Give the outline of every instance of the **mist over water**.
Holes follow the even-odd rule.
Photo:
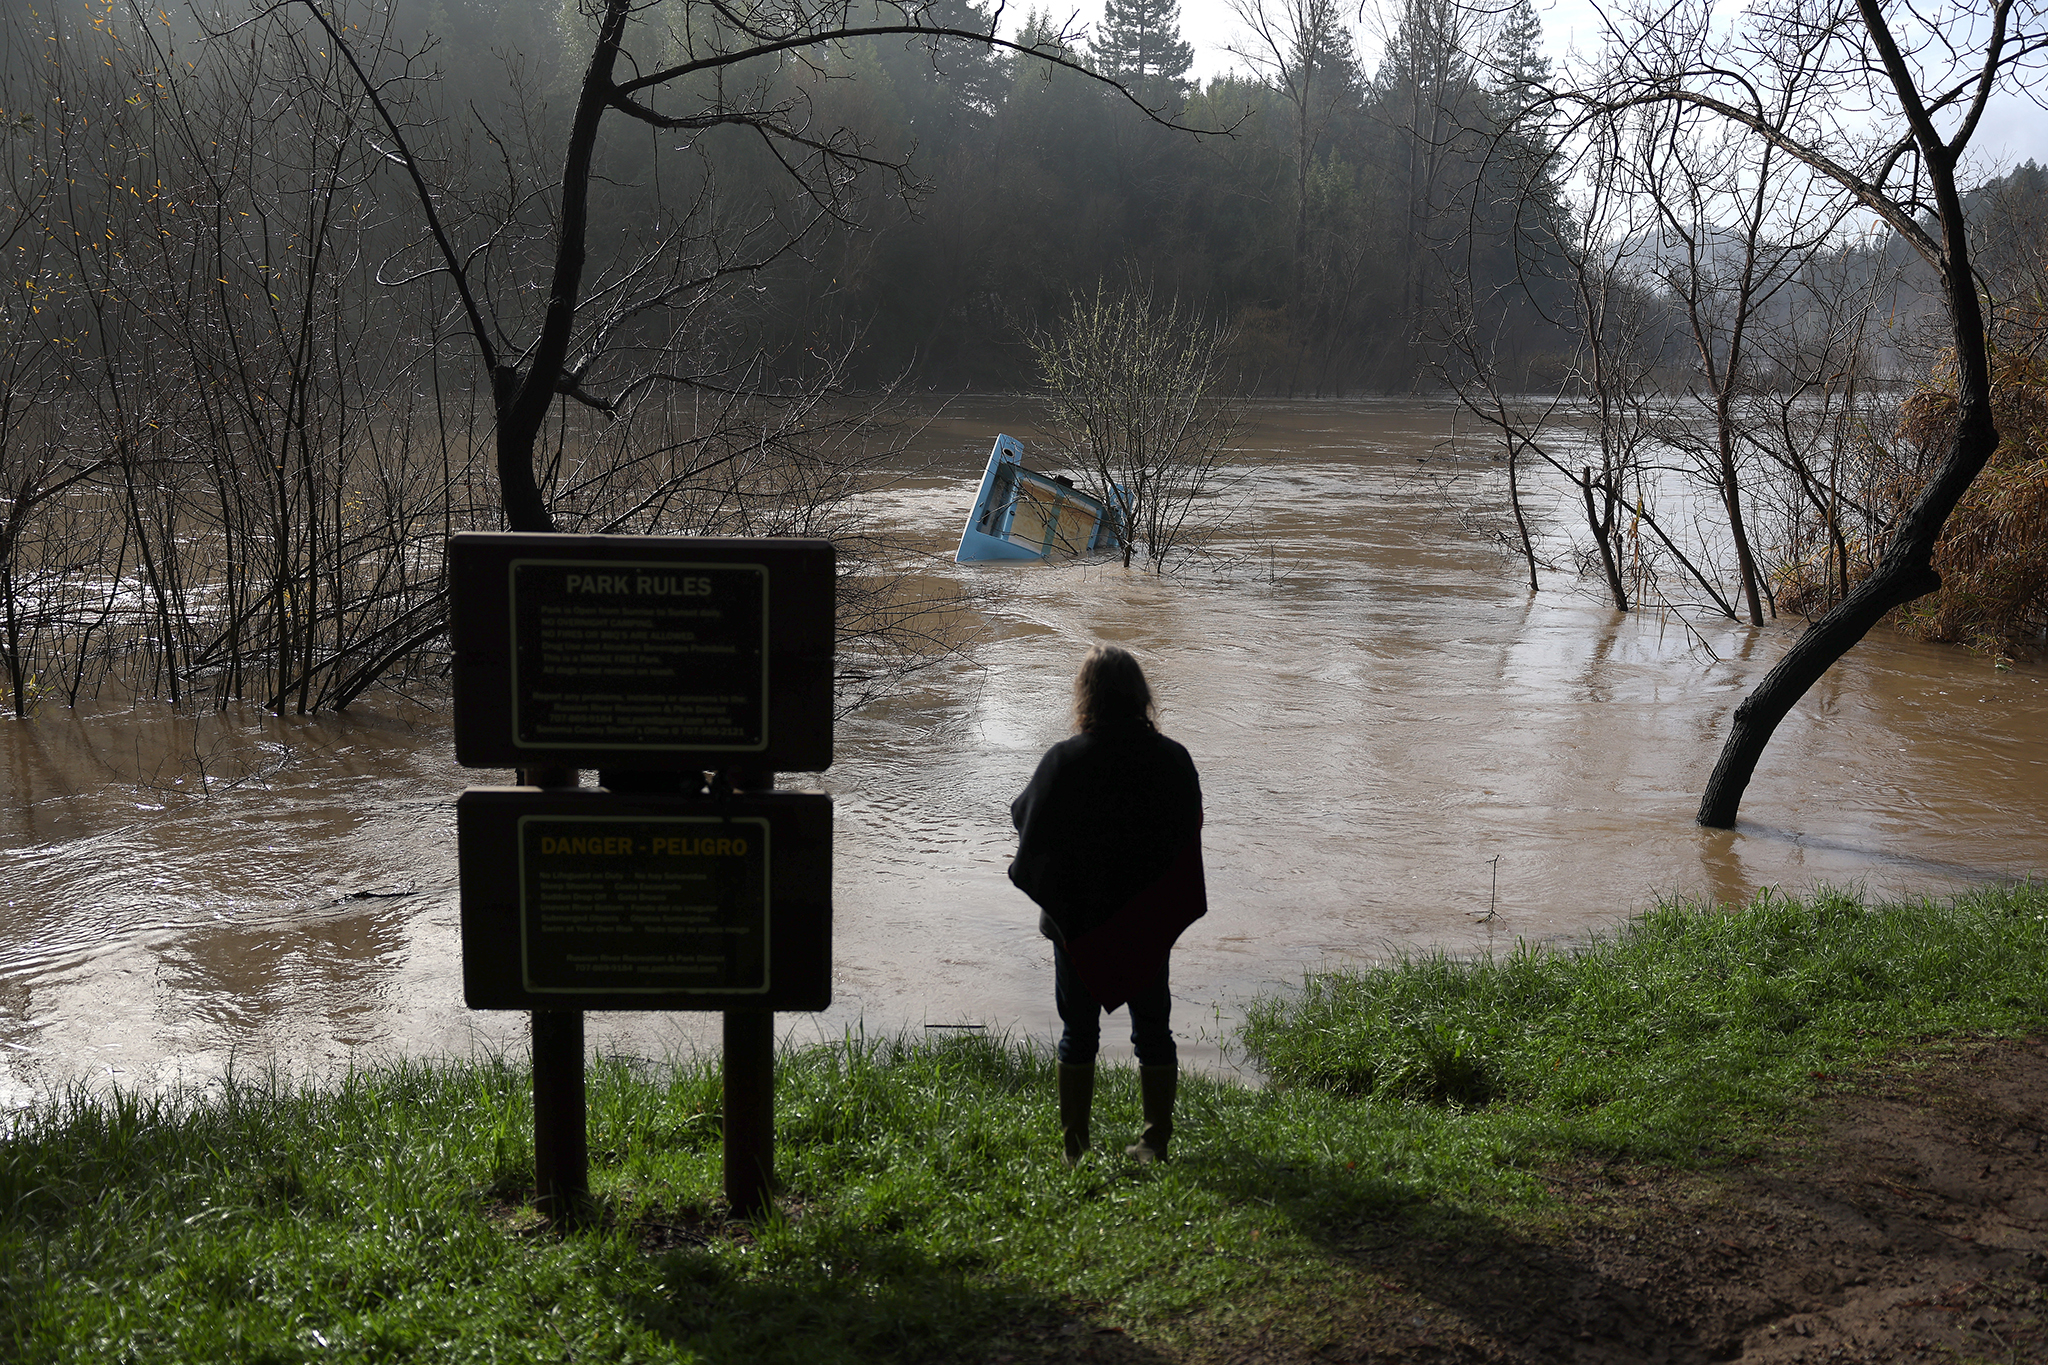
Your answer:
[[[1162,728],[1188,746],[1203,774],[1211,913],[1187,934],[1174,959],[1176,1025],[1187,1059],[1209,1066],[1254,994],[1289,988],[1313,967],[1432,948],[1463,954],[1581,938],[1668,894],[1738,900],[1761,888],[1855,883],[1874,893],[1936,891],[2048,869],[2048,670],[1875,634],[1820,684],[1779,731],[1731,833],[1702,831],[1690,819],[1731,710],[1802,623],[1749,628],[1606,608],[1596,586],[1554,577],[1539,596],[1466,526],[1460,507],[1485,497],[1498,472],[1468,441],[1454,459],[1448,410],[1373,403],[1292,404],[1256,410],[1223,566],[1160,579],[1103,561],[946,567],[989,593],[987,637],[977,653],[840,725],[833,769],[790,781],[836,798],[834,1006],[778,1020],[791,1041],[976,1023],[1051,1043],[1051,954],[1003,872],[1014,843],[1006,809],[1045,747],[1063,736],[1072,668],[1092,642],[1120,641],[1144,659],[1162,701]],[[170,716],[161,706],[44,712],[0,732],[0,1105],[75,1076],[152,1085],[268,1066],[315,1076],[378,1057],[524,1049],[524,1015],[468,1012],[461,1001],[452,796],[510,775],[456,770],[446,715],[405,703],[366,701],[344,717]],[[987,398],[953,405],[919,437],[930,463],[876,499],[880,516],[949,551],[997,430],[1033,442],[1029,405]],[[716,1044],[716,1015],[613,1015],[590,1017],[596,1047],[649,1057]]]

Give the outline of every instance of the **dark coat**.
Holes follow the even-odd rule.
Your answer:
[[[1198,834],[1202,823],[1201,793],[1195,766],[1185,747],[1143,724],[1131,721],[1077,734],[1047,750],[1027,788],[1012,802],[1011,813],[1021,841],[1008,876],[1042,908],[1041,926],[1057,942],[1068,942],[1099,927],[1141,891],[1159,881]]]

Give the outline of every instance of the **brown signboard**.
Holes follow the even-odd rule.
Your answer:
[[[457,801],[457,821],[465,996],[472,1009],[823,1009],[830,996],[830,799],[816,794],[764,793],[717,798],[622,795],[598,789],[470,788]]]
[[[820,770],[831,764],[834,552],[829,541],[464,532],[449,541],[457,759],[463,766],[611,768],[678,771],[742,766],[760,770]]]

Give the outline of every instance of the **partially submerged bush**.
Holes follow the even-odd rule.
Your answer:
[[[1068,315],[1054,332],[1034,337],[1031,347],[1047,388],[1048,434],[1053,448],[1075,464],[1089,491],[1116,511],[1123,564],[1127,569],[1139,553],[1155,571],[1173,557],[1199,551],[1219,529],[1207,505],[1233,480],[1222,462],[1238,431],[1238,409],[1224,394],[1218,356],[1230,341],[1174,299],[1160,300],[1136,283],[1118,294],[1103,285],[1071,299]]]

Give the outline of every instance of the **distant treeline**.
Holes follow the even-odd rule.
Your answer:
[[[798,103],[821,140],[846,129],[875,161],[843,220],[811,221],[764,143],[747,129],[710,129],[650,137],[645,128],[615,130],[604,147],[613,188],[597,219],[623,228],[660,199],[702,195],[707,218],[804,230],[798,248],[736,283],[725,323],[793,367],[808,353],[854,346],[854,379],[872,384],[906,374],[941,389],[1030,386],[1026,334],[1051,324],[1073,295],[1132,276],[1239,331],[1233,359],[1244,387],[1293,396],[1409,388],[1432,379],[1425,347],[1449,245],[1483,296],[1516,279],[1518,254],[1540,261],[1562,208],[1532,153],[1542,130],[1514,128],[1530,86],[1548,72],[1529,0],[1486,22],[1453,5],[1410,3],[1375,70],[1363,66],[1347,27],[1350,10],[1316,0],[1257,0],[1241,74],[1195,83],[1173,0],[1112,0],[1106,20],[1081,42],[1060,34],[1050,11],[1029,17],[1020,38],[1117,80],[1123,89],[1009,50],[890,36],[821,46],[806,66],[761,75]],[[475,192],[489,195],[497,150],[545,159],[592,45],[587,22],[560,0],[396,0],[380,38],[414,76],[404,92],[469,158]],[[987,31],[994,11],[966,0],[938,0],[917,10],[929,24]],[[644,24],[703,25],[702,9],[671,0],[643,17]],[[1517,342],[1559,348],[1531,316]],[[683,146],[693,153],[682,172],[661,160]],[[899,8],[862,4],[884,22]]]

